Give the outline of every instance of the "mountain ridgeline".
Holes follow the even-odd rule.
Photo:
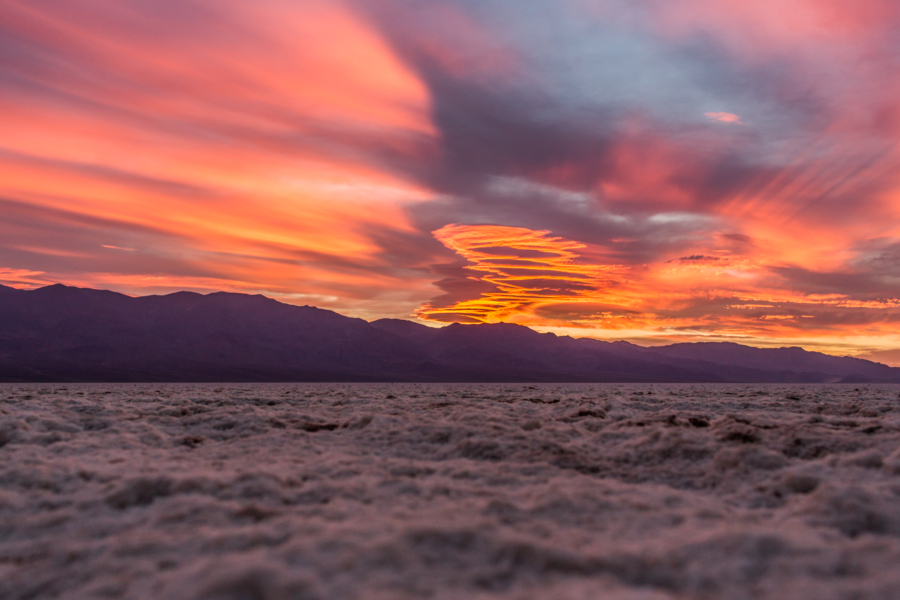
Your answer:
[[[749,383],[900,382],[900,369],[865,360],[826,355],[797,348],[758,349],[731,343],[688,343],[649,348],[627,343],[560,337],[513,324],[453,325],[435,329],[408,321],[385,319],[370,323],[313,307],[287,305],[259,295],[179,292],[163,296],[131,297],[108,291],[54,285],[33,290],[20,290],[0,285],[0,382],[132,382],[397,381],[420,382],[745,382]]]

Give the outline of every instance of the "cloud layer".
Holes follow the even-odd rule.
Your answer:
[[[438,321],[512,321],[580,335],[637,339],[735,339],[757,344],[795,343],[841,353],[898,348],[900,228],[900,68],[900,8],[887,0],[766,0],[738,5],[711,0],[569,0],[551,4],[536,1],[262,0],[154,0],[11,0],[0,7],[0,249],[0,283],[32,286],[55,280],[145,294],[177,289],[253,291],[367,317],[416,315]]]

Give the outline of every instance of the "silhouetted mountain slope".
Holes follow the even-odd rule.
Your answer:
[[[832,381],[900,381],[900,370],[864,360],[832,357],[795,348],[759,349],[730,344],[678,344],[648,349],[628,343],[559,337],[511,324],[461,325],[433,328],[408,321],[385,319],[370,323],[312,307],[287,305],[262,296],[225,293],[202,295],[188,292],[133,298],[112,292],[55,285],[29,291],[0,286],[0,381],[560,381],[809,382]]]
[[[415,348],[403,339],[381,333],[362,320],[347,318],[332,312],[309,307],[292,307],[261,296],[218,293],[205,296],[186,292],[169,295],[132,298],[110,292],[54,286],[0,297],[0,362],[3,379],[26,379],[131,380],[378,380],[386,372],[414,367]]]
[[[720,365],[740,366],[769,371],[784,370],[800,373],[828,373],[834,376],[859,376],[864,378],[881,379],[895,377],[893,369],[885,365],[861,359],[846,357],[837,357],[815,352],[810,352],[798,347],[780,348],[757,348],[745,346],[734,343],[723,342],[721,343],[684,343],[655,348],[655,352],[671,357],[700,360]]]

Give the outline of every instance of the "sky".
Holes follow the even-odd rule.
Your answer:
[[[563,335],[659,344],[683,341],[730,341],[758,346],[789,346],[900,363],[900,4],[892,0],[443,0],[0,0],[0,284],[29,289],[58,282],[145,296],[182,290],[260,293],[288,303],[318,306],[365,319],[406,318],[429,324],[512,322]]]

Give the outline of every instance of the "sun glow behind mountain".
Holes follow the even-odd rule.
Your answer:
[[[0,213],[0,283],[29,288],[56,281],[141,294],[187,289],[253,292],[367,318],[415,316],[433,322],[517,322],[543,330],[642,342],[725,338],[756,345],[797,345],[842,354],[900,348],[900,116],[897,36],[900,6],[886,0],[769,0],[736,4],[710,0],[561,2],[423,3],[342,1],[130,0],[11,0],[0,7]]]

